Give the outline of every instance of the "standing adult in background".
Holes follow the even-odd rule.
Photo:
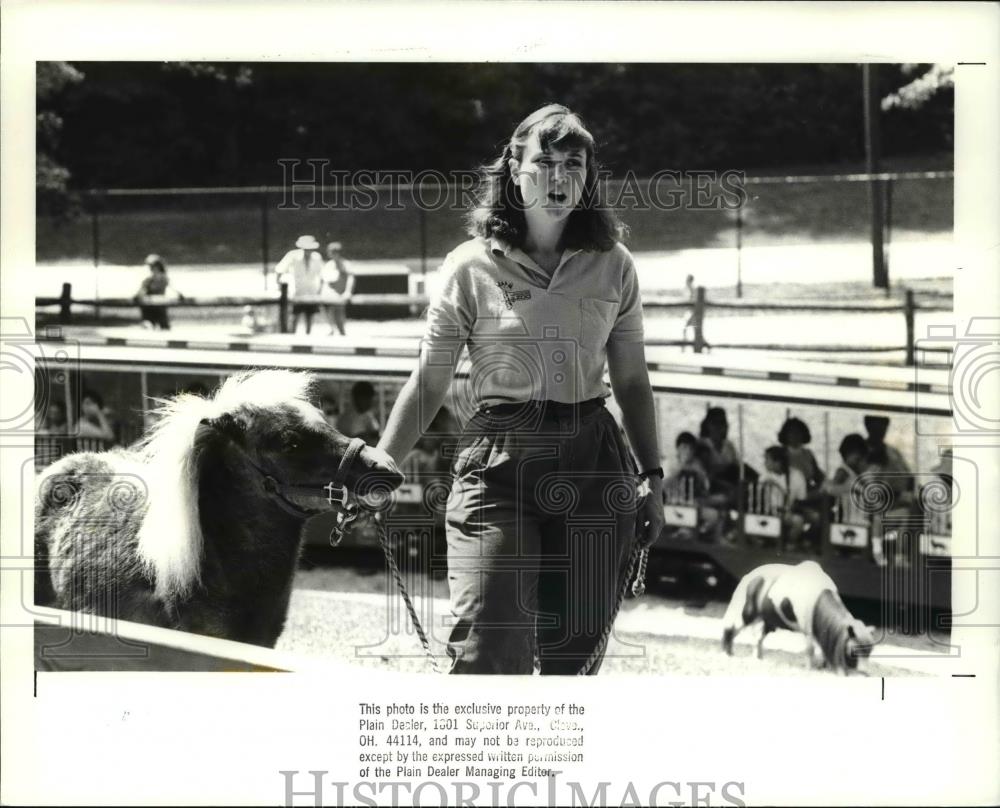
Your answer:
[[[289,298],[292,303],[292,332],[297,333],[300,316],[305,318],[305,334],[311,333],[312,321],[319,308],[319,302],[296,302],[296,298],[309,297],[318,297],[322,290],[323,260],[320,254],[318,241],[312,235],[304,235],[299,237],[295,243],[295,248],[287,253],[278,263],[275,270],[279,285],[286,281],[289,285]]]
[[[341,335],[346,335],[345,325],[347,304],[352,296],[355,282],[354,276],[348,270],[341,254],[342,246],[340,242],[330,242],[327,246],[327,261],[323,270],[323,295],[325,299],[325,306],[330,324],[330,334],[337,332]]]
[[[869,451],[869,461],[873,469],[882,474],[884,479],[898,498],[905,498],[912,492],[914,481],[910,468],[900,452],[893,446],[884,442],[891,419],[884,416],[865,415],[864,421]]]
[[[689,340],[688,333],[690,329],[692,333],[690,341],[694,342],[697,330],[701,328],[701,324],[698,320],[698,314],[696,306],[697,292],[694,283],[696,278],[691,274],[687,274],[685,281],[685,290],[689,301],[691,305],[691,309],[683,328],[682,339],[685,343]],[[686,350],[687,344],[681,346],[682,352]]]
[[[158,254],[149,254],[144,262],[150,272],[142,281],[139,289],[134,298],[140,305],[140,313],[143,327],[156,329],[169,330],[170,326],[168,311],[166,301],[170,296],[182,301],[185,297],[171,286],[167,274],[164,260]],[[162,301],[153,302],[149,298],[162,298]]]
[[[620,225],[600,199],[594,139],[574,113],[555,103],[535,111],[518,125],[499,158],[487,167],[478,206],[470,213],[470,239],[445,257],[443,291],[431,307],[418,365],[400,392],[379,445],[400,463],[442,405],[463,349],[468,347],[470,391],[476,410],[454,449],[453,484],[446,520],[450,598],[454,621],[448,643],[452,673],[531,674],[537,657],[540,674],[596,674],[604,654],[608,627],[638,542],[651,545],[663,528],[662,471],[644,349],[641,301],[633,258],[619,239]],[[605,362],[628,436],[651,491],[641,502],[636,496],[637,470],[615,420],[606,407]]]

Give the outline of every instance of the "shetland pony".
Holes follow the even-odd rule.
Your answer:
[[[764,625],[757,646],[757,657],[762,658],[764,640],[771,631],[782,628],[803,633],[807,638],[806,652],[811,666],[816,666],[817,660],[834,669],[845,673],[857,669],[859,660],[870,655],[874,642],[871,629],[851,615],[841,600],[834,582],[815,561],[807,560],[797,565],[777,564],[762,565],[744,576],[737,586],[723,619],[723,649],[732,656],[734,638],[744,628],[759,621]]]
[[[68,455],[48,468],[38,478],[35,503],[36,603],[272,647],[283,630],[305,519],[330,506],[322,487],[339,475],[348,490],[359,496],[394,490],[404,479],[387,453],[371,447],[361,448],[328,425],[319,410],[308,402],[312,376],[283,369],[240,373],[226,380],[210,399],[188,394],[161,403],[153,429],[131,449]],[[346,468],[340,468],[345,455],[351,456]]]

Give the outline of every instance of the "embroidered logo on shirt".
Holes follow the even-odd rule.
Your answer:
[[[497,285],[500,289],[503,295],[506,306],[509,310],[513,308],[513,304],[518,301],[531,299],[531,294],[530,289],[526,289],[514,291],[512,282],[506,281],[497,281]]]

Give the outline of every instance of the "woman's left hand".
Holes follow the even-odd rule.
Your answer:
[[[652,476],[646,479],[649,491],[639,509],[637,521],[637,537],[640,547],[644,549],[649,547],[658,540],[665,524],[663,497],[664,481],[657,476]]]

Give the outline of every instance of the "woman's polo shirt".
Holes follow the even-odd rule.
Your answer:
[[[477,238],[463,243],[447,256],[441,268],[446,278],[440,295],[429,308],[423,347],[431,363],[456,366],[463,346],[468,348],[470,394],[475,407],[534,399],[572,403],[610,395],[603,378],[608,342],[643,342],[643,325],[640,295],[633,258],[620,242],[607,252],[567,251],[550,277],[527,254],[500,241]]]

